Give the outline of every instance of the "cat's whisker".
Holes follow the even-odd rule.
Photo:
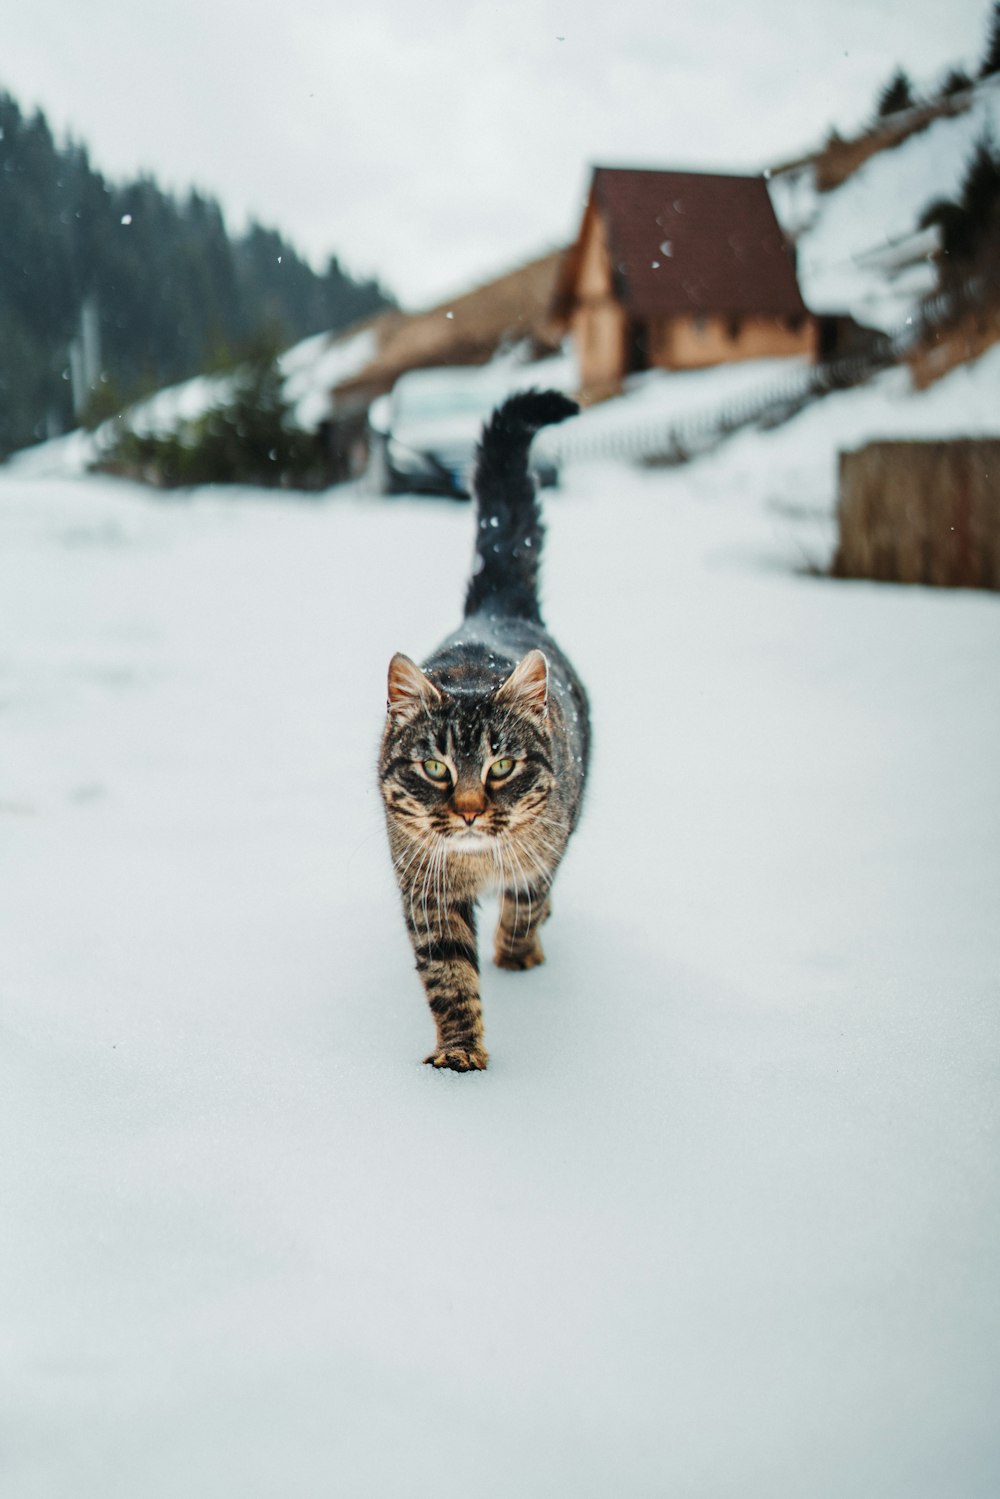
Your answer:
[[[438,850],[436,838],[431,848],[430,855],[424,872],[422,888],[422,908],[425,933],[429,941],[431,934],[430,896]]]
[[[419,864],[416,869],[411,874],[408,884],[408,899],[410,922],[411,929],[416,930],[416,914],[414,908],[414,896],[416,888],[416,878],[419,873]]]
[[[507,867],[507,861],[504,857],[504,849],[509,857],[510,851],[510,844],[506,834],[502,832],[497,835],[497,847],[501,862],[501,885],[500,894],[502,903],[511,889],[513,893],[515,902],[515,928],[517,924],[518,894],[516,886],[516,881],[508,876]]]
[[[556,845],[543,840],[540,836],[536,836],[535,841],[538,845],[540,851],[548,856],[549,864],[553,861],[558,861],[562,853],[562,849]],[[532,846],[526,841],[521,847],[528,848]]]
[[[426,903],[425,896],[427,875],[426,871],[429,867],[429,862],[433,855],[433,845],[427,845],[412,877],[410,904],[410,909],[413,927],[417,929],[417,918],[414,910],[413,897],[417,887],[417,883],[423,872],[423,886],[422,893],[424,897],[424,927],[426,934],[430,936],[427,924]]]
[[[536,893],[542,897],[546,896],[551,886],[554,871],[557,866],[558,860],[547,860],[540,858],[536,851],[526,844],[521,846],[521,853],[537,876],[536,885]]]
[[[394,863],[396,870],[397,876],[402,886],[409,882],[406,877],[411,874],[414,866],[424,849],[424,845],[422,842],[414,845],[411,849],[404,851]]]
[[[514,867],[515,877],[513,884],[515,907],[514,925],[512,935],[511,945],[513,949],[513,940],[520,935],[520,921],[519,917],[520,907],[519,881],[523,881],[527,887],[527,882],[517,854],[512,844],[508,849],[508,855]],[[528,904],[526,923],[526,929],[530,931],[531,917],[531,903],[530,888],[526,888],[526,893]]]
[[[511,866],[511,879],[504,885],[513,895],[515,909],[514,916],[514,924],[509,945],[512,951],[515,937],[522,934],[520,917],[521,897],[521,884],[528,902],[524,932],[530,931],[531,927],[532,904],[530,883],[519,857],[518,850],[512,840],[508,836],[505,840],[507,856]]]
[[[499,834],[494,841],[492,851],[495,871],[501,898],[504,888],[504,869],[502,843],[503,835]]]
[[[509,841],[507,849],[508,857],[515,863],[515,878],[513,882],[514,898],[515,905],[514,926],[512,937],[512,942],[519,930],[520,924],[519,918],[520,906],[520,898],[516,874],[516,870],[517,860],[512,841]],[[529,923],[530,921],[530,906],[529,908]]]
[[[438,922],[439,936],[443,936],[443,917],[447,887],[447,866],[449,850],[447,840],[442,837],[440,849],[439,885],[437,898],[438,910]]]
[[[445,875],[448,853],[448,839],[442,835],[439,839],[438,849],[436,853],[433,892],[433,896],[437,914],[438,937],[443,937],[444,931],[445,899],[446,880]]]
[[[437,858],[439,850],[440,835],[438,834],[435,842],[432,846],[429,860],[424,875],[422,894],[422,903],[424,922],[424,927],[427,938],[431,940],[431,918],[429,909]]]
[[[539,830],[533,829],[530,837],[523,839],[523,846],[536,847],[538,852],[546,856],[550,863],[558,864],[565,849],[565,840],[558,842],[548,839]]]
[[[435,920],[438,938],[442,935],[442,921],[441,904],[438,893],[440,864],[441,858],[441,838],[439,834],[431,863],[428,896],[429,922]]]
[[[406,856],[404,861],[403,854],[392,860],[400,879],[413,864],[424,847],[423,843],[416,843],[413,847],[404,851]]]
[[[539,857],[535,850],[527,842],[523,842],[518,845],[517,853],[520,859],[525,860],[532,869],[544,875],[548,873],[549,865]]]
[[[501,832],[496,839],[495,848],[495,856],[499,873],[499,888],[501,907],[501,913],[504,899],[505,901],[508,882],[503,851],[504,836]],[[512,938],[508,946],[512,948]]]

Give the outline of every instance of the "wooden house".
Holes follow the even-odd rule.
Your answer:
[[[556,250],[422,312],[410,313],[395,311],[381,314],[372,324],[377,349],[369,362],[333,387],[334,410],[342,420],[363,413],[375,397],[390,390],[398,377],[411,369],[485,364],[503,348],[522,343],[537,357],[558,349],[565,332],[553,317],[552,306],[556,278],[565,250]]]
[[[792,253],[778,224],[763,177],[671,171],[596,167],[578,236],[560,268],[553,305],[554,316],[573,334],[584,400],[616,393],[626,375],[650,368],[687,369],[752,358],[816,354],[816,328],[799,292]]]

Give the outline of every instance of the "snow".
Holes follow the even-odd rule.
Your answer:
[[[1000,604],[991,596],[834,583],[798,574],[790,503],[825,513],[837,442],[981,420],[1000,373],[993,357],[914,398],[889,380],[830,398],[774,433],[746,435],[684,470],[572,465],[547,505],[546,615],[592,689],[597,752],[585,816],[559,877],[545,967],[521,976],[483,968],[489,1072],[443,1076],[419,1064],[432,1037],[389,868],[373,771],[389,655],[427,652],[456,622],[473,540],[468,507],[333,491],[325,501],[207,491],[168,500],[110,480],[0,479],[0,986],[5,1002],[0,1087],[5,1499],[383,1496],[651,1496],[991,1499],[1000,1481],[996,1410],[1000,1217],[996,1179],[1000,820],[996,791]]]
[[[160,391],[129,410],[127,414],[128,425],[139,435],[166,436],[177,431],[182,424],[197,420],[212,408],[226,403],[232,396],[233,380],[231,374],[200,376]],[[114,431],[120,424],[115,420],[105,424],[105,431]]]
[[[665,444],[672,428],[687,430],[701,423],[713,428],[718,416],[741,402],[755,400],[767,394],[791,395],[807,385],[811,364],[803,357],[749,360],[700,369],[677,371],[651,370],[627,378],[622,396],[594,404],[568,423],[542,433],[537,441],[541,450],[552,455],[569,456],[606,443],[608,439],[650,436]],[[542,385],[544,380],[536,377],[532,383]]]
[[[914,393],[906,367],[892,368],[872,379],[868,384],[831,394],[804,408],[794,420],[765,433],[746,428],[689,469],[675,470],[664,479],[670,491],[695,492],[711,503],[720,496],[748,494],[756,525],[758,502],[772,518],[772,535],[753,543],[763,555],[777,547],[788,563],[825,569],[834,548],[839,454],[883,439],[916,440],[1000,436],[1000,345],[996,345],[978,360],[958,367],[923,391]]]
[[[797,239],[797,272],[805,303],[816,313],[848,313],[865,325],[892,331],[905,323],[921,296],[935,289],[935,272],[929,259],[901,279],[886,275],[880,266],[869,261],[871,252],[907,239],[917,229],[920,216],[933,201],[957,196],[977,141],[987,132],[1000,136],[1000,79],[992,78],[977,85],[968,112],[939,119],[898,146],[875,155],[835,190],[821,195],[811,188],[808,174],[798,171],[773,177],[768,185],[778,218]]]
[[[280,366],[285,377],[284,393],[292,406],[293,418],[297,426],[306,431],[315,431],[331,412],[331,392],[335,385],[357,373],[376,356],[377,348],[376,333],[370,325],[342,335],[319,334],[296,345],[281,356]]]
[[[122,422],[141,435],[169,436],[184,424],[196,421],[212,409],[226,404],[232,397],[233,375],[200,375],[162,390],[128,408],[123,415],[104,422],[94,433],[80,429],[60,437],[22,450],[6,460],[9,467],[27,479],[81,476],[89,470],[120,433]],[[331,411],[330,393],[335,384],[360,370],[375,354],[375,334],[369,326],[346,333],[313,335],[283,352],[277,361],[284,377],[284,391],[294,423],[303,430],[315,431]]]
[[[77,429],[62,436],[33,445],[8,456],[4,461],[4,472],[18,474],[25,479],[76,477],[86,472],[95,459],[96,447],[93,433],[84,429]]]
[[[676,483],[724,493],[747,484],[745,456],[749,459],[752,494],[759,486],[762,455],[772,455],[766,479],[770,496],[780,493],[784,502],[801,506],[803,492],[811,493],[810,508],[829,522],[833,514],[837,451],[883,437],[907,438],[996,435],[1000,429],[1000,348],[995,347],[975,362],[958,367],[923,393],[914,393],[908,368],[899,365],[854,388],[830,394],[807,405],[796,419],[765,434],[750,425],[726,439],[711,457],[683,470]],[[696,445],[700,431],[709,447],[718,441],[716,418],[769,396],[787,398],[808,382],[810,367],[805,359],[770,359],[682,372],[654,371],[631,378],[623,396],[585,409],[579,417],[539,435],[539,449],[566,462],[620,442],[625,451],[662,451],[673,429]]]
[[[578,383],[575,359],[568,350],[537,361],[525,360],[522,350],[504,350],[487,364],[479,366],[446,366],[414,369],[399,376],[393,386],[389,405],[388,426],[397,441],[418,451],[452,449],[454,454],[467,450],[470,463],[485,419],[509,394],[529,388],[558,388],[572,392]]]

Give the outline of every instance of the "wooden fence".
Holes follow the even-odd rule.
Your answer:
[[[1000,590],[1000,439],[963,439],[937,442],[877,442],[840,456],[840,495],[838,509],[838,546],[832,569],[835,576],[952,587],[969,587]]]

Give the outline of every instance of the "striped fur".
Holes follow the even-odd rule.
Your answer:
[[[437,1029],[435,1048],[426,1060],[436,1067],[464,1071],[486,1068],[475,914],[478,897],[492,888],[500,893],[500,917],[494,940],[494,961],[503,968],[524,970],[545,961],[538,930],[550,914],[550,887],[580,812],[589,754],[589,717],[586,695],[575,671],[543,626],[538,597],[538,563],[544,531],[527,460],[535,430],[574,413],[576,405],[557,392],[531,392],[512,397],[497,410],[484,429],[476,464],[477,533],[476,566],[467,590],[464,622],[421,667],[400,654],[390,663],[387,714],[378,768],[390,847],[416,963]]]

